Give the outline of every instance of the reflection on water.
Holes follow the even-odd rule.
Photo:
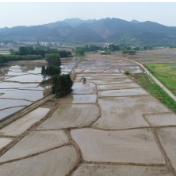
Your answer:
[[[13,64],[15,65],[1,66],[0,69],[0,119],[2,119],[9,115],[22,109],[26,106],[30,105],[31,103],[40,99],[50,94],[51,89],[51,85],[40,85],[40,83],[43,79],[42,75],[40,74],[41,72],[41,65],[30,65],[18,64],[20,65]],[[22,106],[20,107],[15,107],[17,106]]]
[[[16,108],[12,108],[0,111],[0,120],[1,120],[6,117],[24,108],[22,107],[18,107]]]
[[[23,100],[19,100],[5,99],[0,99],[0,101],[3,101],[3,103],[1,103],[0,109],[3,109],[13,107],[14,105],[17,106],[24,106],[32,104],[31,103],[31,102]]]
[[[43,80],[43,76],[41,75],[34,75],[31,74],[27,75],[23,75],[9,78],[5,81],[9,81],[20,82],[24,82],[28,83],[29,82],[34,83],[38,82],[39,83]]]

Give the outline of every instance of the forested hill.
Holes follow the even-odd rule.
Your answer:
[[[144,22],[140,22],[136,20],[132,20],[131,22],[115,18],[109,18],[97,20],[82,20],[77,18],[75,19],[67,19],[63,21],[36,26],[32,26],[28,27],[24,26],[20,26],[11,28],[0,28],[0,41],[7,40],[30,41],[55,41],[67,43],[78,43],[109,42],[131,44],[138,44],[163,46],[169,44],[176,44],[176,27],[170,27],[166,26],[156,23],[148,21]]]

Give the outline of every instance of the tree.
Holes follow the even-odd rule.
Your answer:
[[[31,54],[31,52],[29,48],[24,46],[20,46],[22,47],[19,47],[19,55],[27,55]]]
[[[84,49],[82,48],[76,48],[75,54],[76,53],[78,55],[84,55]]]
[[[117,51],[121,48],[117,45],[111,44],[112,45],[108,45],[110,46],[108,47],[110,51]]]
[[[53,82],[52,93],[56,95],[57,98],[58,96],[58,98],[63,96],[69,93],[71,90],[72,84],[73,86],[73,81],[71,79],[69,74],[65,74],[63,75],[55,75],[53,78]]]
[[[144,46],[143,49],[146,50],[147,50],[147,46]]]
[[[46,66],[48,67],[44,70],[43,71],[43,75],[48,75],[53,76],[57,74],[60,74],[61,72],[60,66],[48,65],[50,66]]]
[[[12,49],[9,50],[10,54],[14,55],[12,54],[14,54],[14,50]]]
[[[60,66],[61,65],[60,56],[59,54],[47,54],[46,53],[45,58],[47,61],[49,65],[58,66]]]

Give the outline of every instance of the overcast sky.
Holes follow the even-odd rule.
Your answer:
[[[140,2],[133,3],[123,2],[125,3],[115,2],[104,3],[82,2],[75,3],[69,2],[63,3],[59,2],[49,3],[44,2],[37,3],[31,2],[33,3],[4,3],[0,2],[0,28],[6,27],[21,26],[26,25],[24,26],[37,25],[44,24],[63,20],[67,18],[80,18],[85,20],[88,19],[98,19],[110,17],[111,18],[118,18],[123,19],[129,21],[135,19],[142,22],[145,21],[150,21],[157,22],[169,26],[176,26],[176,2],[166,3],[154,3],[146,2],[148,3]]]

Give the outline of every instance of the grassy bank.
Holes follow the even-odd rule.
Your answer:
[[[175,112],[176,112],[176,102],[164,91],[161,87],[157,85],[151,77],[144,73],[137,73],[133,74],[130,74],[130,76],[134,78],[144,89],[160,101],[164,104],[170,109]]]
[[[144,66],[156,77],[170,90],[171,90],[172,93],[176,95],[176,63],[166,63],[162,64],[149,64]]]

